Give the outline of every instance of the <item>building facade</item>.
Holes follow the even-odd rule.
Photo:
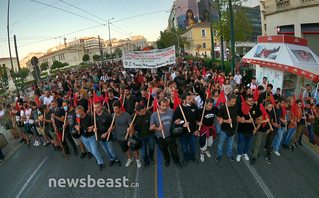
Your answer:
[[[304,38],[308,40],[308,47],[318,55],[319,53],[319,13],[318,15],[319,7],[319,0],[261,0],[260,5],[262,24],[262,34],[265,36],[284,34]]]
[[[0,58],[0,67],[2,68],[6,67],[8,69],[6,70],[10,70],[12,69],[11,62],[9,57],[4,57],[6,58]],[[14,72],[18,72],[19,71],[18,68],[17,59],[14,57],[12,57],[13,67]]]
[[[211,57],[211,49],[212,51],[211,39],[210,24],[208,23],[200,23],[192,26],[183,33],[182,36],[187,38],[187,43],[184,44],[184,51],[189,54],[196,55],[207,55],[207,57]],[[214,43],[216,46],[217,42],[217,38],[215,37],[214,37]]]

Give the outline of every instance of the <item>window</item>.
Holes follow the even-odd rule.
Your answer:
[[[203,43],[203,49],[206,49],[207,48],[206,43]]]
[[[264,24],[264,25],[264,29],[266,32],[267,28],[266,24]]]
[[[206,37],[206,30],[204,29],[201,30],[201,35],[202,37]]]

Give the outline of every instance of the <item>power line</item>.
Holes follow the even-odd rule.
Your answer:
[[[159,10],[161,11],[156,11],[143,14],[137,15],[130,17],[124,18],[113,22],[111,23],[115,23],[126,20],[138,17],[152,14],[156,13],[169,11],[170,10]]]
[[[97,23],[102,24],[99,22],[94,20],[87,17],[85,17],[81,15],[68,11],[58,7],[54,6],[41,2],[34,0],[30,0],[30,1],[40,4],[44,5],[60,10],[71,14],[77,16],[91,21]]]

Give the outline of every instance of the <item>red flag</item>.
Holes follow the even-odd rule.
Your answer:
[[[194,66],[193,68],[196,72],[197,74],[198,70],[197,67]]]
[[[248,115],[249,111],[250,113],[250,108],[246,102],[242,95],[241,96],[242,104],[241,109],[244,115]]]
[[[225,95],[224,90],[222,90],[218,98],[217,102],[215,106],[219,106],[220,103],[226,103],[226,99]]]
[[[78,123],[79,123],[81,119],[80,117],[76,117],[77,124]]]
[[[71,99],[71,88],[68,93],[69,99]]]
[[[261,103],[260,105],[260,109],[262,113],[262,119],[265,120],[267,118],[269,118],[269,115],[266,111],[263,105]],[[263,123],[262,126],[263,127],[265,127],[267,123]]]
[[[76,107],[78,102],[78,100],[73,92],[74,103],[74,107]]]
[[[259,93],[257,89],[255,89],[253,96],[255,102],[257,102],[259,98]]]
[[[105,98],[104,100],[106,103],[110,103],[109,102],[108,92],[105,93]]]
[[[275,107],[276,103],[276,102],[272,94],[273,93],[268,94],[270,95],[270,101]]]
[[[149,93],[146,98],[147,100],[149,97],[152,93],[152,87],[150,87],[149,92]]]
[[[147,46],[143,48],[142,51],[150,51],[151,50],[150,46]]]
[[[101,82],[103,81],[99,80],[99,88],[101,88],[102,83]]]
[[[284,118],[286,117],[287,113],[286,107],[285,105],[282,109],[282,113],[281,117]]]
[[[93,104],[96,104],[94,103],[99,102],[98,96],[97,96],[95,92],[93,94]]]
[[[205,66],[202,72],[202,74],[205,78],[206,76],[206,71]]]
[[[158,108],[157,98],[154,99],[153,113],[156,112],[156,111]]]
[[[40,101],[38,96],[36,95],[35,101],[39,107],[40,105],[41,107],[41,101]]]
[[[209,98],[213,97],[211,95],[211,88],[210,85],[207,91],[208,95],[208,99]]]
[[[16,103],[15,103],[17,111],[21,111],[20,107],[19,106],[17,100]]]
[[[181,102],[175,89],[174,92],[174,110],[173,108],[174,112],[178,106],[181,105]]]
[[[297,117],[298,115],[298,108],[296,103],[296,99],[295,94],[293,100],[294,98],[294,102],[291,109],[291,115],[292,113],[294,117]]]
[[[123,112],[127,112],[126,111],[123,104],[121,95],[119,99],[119,100],[121,104],[121,109]]]
[[[302,109],[304,109],[303,99],[301,94],[300,93],[300,98],[302,102]]]
[[[144,105],[143,101],[140,101],[140,104]]]

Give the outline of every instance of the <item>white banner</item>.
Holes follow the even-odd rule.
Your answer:
[[[171,46],[171,47],[163,49],[160,49],[148,51],[123,51],[122,58],[124,68],[155,68],[162,67],[167,65],[171,65],[176,63],[175,46]]]

